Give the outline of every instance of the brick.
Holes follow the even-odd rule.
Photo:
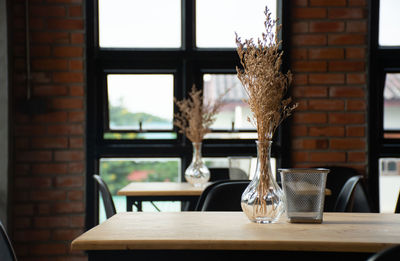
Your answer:
[[[30,194],[32,202],[33,201],[56,201],[65,200],[66,198],[66,192],[64,191],[58,190],[35,190],[37,191],[32,191]]]
[[[311,46],[326,45],[327,43],[327,39],[326,35],[318,34],[309,35],[305,34],[300,34],[302,35],[293,35],[292,38],[292,45],[295,46]]]
[[[291,156],[294,162],[303,162],[308,161],[308,153],[303,151],[292,151],[291,154]]]
[[[73,111],[68,113],[68,122],[78,122],[82,123],[85,119],[85,113],[82,111]]]
[[[308,32],[308,22],[304,22],[302,21],[300,22],[293,22],[292,25],[292,32],[300,33],[304,33]]]
[[[349,0],[348,2],[349,6],[367,6],[367,0]]]
[[[45,22],[44,24],[44,20],[41,16],[40,18],[35,18],[31,17],[29,20],[29,26],[31,30],[43,30],[44,28]]]
[[[68,146],[68,139],[64,137],[42,137],[40,138],[33,138],[32,141],[32,147],[35,148],[67,148]]]
[[[82,17],[82,6],[80,5],[73,5],[75,6],[70,6],[69,9],[69,16],[74,17]]]
[[[16,229],[20,229],[29,228],[31,226],[32,222],[31,218],[27,217],[14,217],[13,220],[13,225]]]
[[[55,181],[55,186],[59,188],[68,188],[83,187],[84,183],[83,177],[81,176],[64,176],[60,177],[57,177]]]
[[[346,0],[310,0],[310,5],[313,6],[325,6],[329,7],[340,6],[346,6]]]
[[[52,125],[48,126],[47,131],[48,134],[57,135],[83,135],[84,133],[84,129],[82,124],[61,124],[57,125]]]
[[[329,116],[329,123],[334,124],[360,124],[365,123],[365,114],[363,113],[330,113]]]
[[[365,139],[361,138],[343,138],[341,139],[331,139],[330,142],[330,148],[335,149],[346,150],[365,149]]]
[[[30,144],[28,139],[27,138],[23,138],[17,137],[15,139],[15,148],[20,149],[28,149]]]
[[[81,85],[71,85],[73,86],[69,86],[69,92],[70,96],[82,96],[83,98],[84,94],[84,87]]]
[[[60,44],[65,43],[69,43],[70,39],[68,38],[70,37],[68,33],[66,32],[35,32],[35,33],[31,35],[31,41],[33,44],[44,43],[51,44],[58,43]]]
[[[315,97],[327,97],[328,95],[328,88],[324,86],[306,86],[302,87],[297,87],[293,89],[293,96],[296,97],[306,97],[310,98]]]
[[[364,88],[360,87],[349,86],[345,87],[339,86],[337,87],[331,87],[329,90],[329,96],[331,97],[335,97],[360,98],[365,97],[365,92]]]
[[[51,214],[50,208],[50,204],[47,204],[43,203],[41,204],[37,204],[37,214],[42,215],[47,215]]]
[[[310,74],[309,76],[309,80],[310,84],[343,84],[344,82],[344,74],[338,73],[322,73],[320,74]]]
[[[362,33],[366,33],[367,31],[367,22],[365,21],[347,21],[346,24],[346,30],[347,32]]]
[[[15,187],[20,188],[32,188],[30,187],[39,188],[50,188],[52,185],[52,179],[48,177],[20,177],[22,178],[17,178],[15,182]]]
[[[326,72],[327,70],[327,63],[323,61],[295,61],[293,62],[292,63],[292,67],[293,71],[298,72]]]
[[[296,7],[292,9],[292,17],[295,19],[311,19],[322,18],[326,18],[327,14],[327,10],[324,8],[308,8]]]
[[[79,150],[71,150],[69,151],[55,151],[54,155],[55,161],[65,162],[66,161],[73,161],[84,160],[84,155],[83,151]]]
[[[43,230],[32,230],[16,231],[14,235],[14,237],[15,241],[22,242],[31,241],[29,242],[36,241],[40,241],[49,240],[50,238],[50,232],[49,230],[45,230],[41,229]]]
[[[364,73],[348,73],[346,76],[346,82],[349,84],[365,84],[366,82],[366,74]]]
[[[84,146],[83,138],[79,137],[77,138],[70,138],[69,140],[70,148],[83,148]]]
[[[333,32],[343,32],[345,27],[345,26],[344,22],[322,21],[316,21],[314,22],[310,22],[309,29],[310,32],[315,33],[328,32],[326,33]]]
[[[51,74],[46,72],[32,72],[31,75],[31,82],[34,84],[46,84],[51,82]]]
[[[36,85],[34,86],[33,87],[33,94],[39,96],[64,96],[68,94],[68,88],[67,86],[59,85]]]
[[[37,123],[48,123],[46,124],[53,123],[59,123],[66,122],[67,118],[67,112],[61,111],[57,111],[59,112],[51,112],[38,115],[37,115],[33,117],[33,121]]]
[[[306,48],[293,48],[291,52],[291,59],[294,60],[303,60],[307,59],[307,55],[308,51]]]
[[[299,123],[303,124],[312,123],[326,123],[327,121],[327,117],[326,113],[294,113],[293,116],[293,122],[299,124]]]
[[[82,71],[83,69],[83,61],[81,60],[70,60],[69,65],[69,69],[72,71]]]
[[[32,244],[29,246],[30,250],[29,250],[32,255],[43,255],[47,256],[52,255],[57,255],[66,254],[68,249],[67,244],[59,243],[52,243],[46,242],[48,243]]]
[[[308,0],[292,0],[291,3],[293,6],[307,6],[308,2],[307,4]]]
[[[346,129],[346,136],[351,137],[364,137],[365,135],[365,126],[347,126]]]
[[[353,47],[355,48],[350,47],[345,49],[345,55],[346,59],[364,59],[366,55],[366,48],[360,47]]]
[[[336,111],[343,110],[344,108],[344,101],[342,100],[326,99],[322,99],[320,100],[310,100],[309,103],[309,109],[315,111]]]
[[[328,18],[331,19],[359,19],[366,18],[366,10],[365,10],[362,8],[332,8],[328,10]]]
[[[290,129],[291,133],[292,138],[293,137],[296,137],[307,136],[308,133],[307,128],[306,126],[302,125],[292,125]]]
[[[84,34],[82,33],[71,33],[70,36],[70,42],[73,44],[83,44],[84,42]]]
[[[71,216],[69,219],[70,223],[70,227],[75,227],[82,228],[84,225],[85,220],[83,215],[81,216],[80,216],[74,215],[76,216]]]
[[[75,201],[83,201],[84,199],[84,192],[79,190],[80,191],[76,190],[78,191],[68,191],[67,196],[68,200]]]
[[[366,35],[364,34],[331,34],[329,35],[328,36],[328,45],[357,45],[366,44]]]
[[[50,3],[54,3],[69,4],[80,4],[84,1],[82,0],[46,0],[46,2]]]
[[[297,105],[296,111],[303,111],[308,110],[308,101],[306,100],[298,100],[296,101],[298,106]]]
[[[30,48],[30,53],[31,57],[47,57],[51,55],[51,49],[49,45],[32,45]]]
[[[32,204],[15,204],[13,207],[13,211],[15,216],[32,216],[34,213],[34,205]]]
[[[308,76],[307,74],[303,74],[295,73],[293,77],[293,85],[303,85],[308,83]]]
[[[47,163],[45,164],[33,164],[32,167],[32,173],[35,174],[66,174],[67,172],[67,164],[63,163]]]
[[[68,98],[56,98],[52,99],[52,108],[57,109],[83,109],[83,102],[82,98],[72,98],[66,97]]]
[[[343,71],[341,72],[348,71],[365,71],[365,62],[361,61],[330,61],[329,64],[329,71],[335,71],[333,72]]]
[[[68,170],[71,174],[82,173],[84,172],[85,167],[83,163],[81,162],[69,162],[68,165]]]
[[[52,153],[49,151],[18,151],[16,154],[16,161],[21,162],[44,162],[52,160]]]
[[[346,160],[346,156],[345,152],[329,152],[321,151],[319,152],[309,152],[309,161],[312,162],[345,162]]]
[[[347,103],[346,107],[348,111],[365,111],[366,109],[366,102],[363,100],[348,100]]]
[[[56,19],[50,18],[52,19],[48,19],[48,29],[63,30],[83,30],[84,28],[83,24],[83,20],[79,19]]]
[[[63,202],[61,203],[57,203],[53,205],[53,209],[54,213],[62,214],[63,213],[69,214],[70,213],[80,213],[84,212],[84,204],[81,202]]]
[[[351,162],[365,162],[366,160],[366,153],[364,152],[356,152],[350,151],[352,152],[348,152],[348,161]]]
[[[310,59],[316,60],[319,59],[343,59],[344,57],[344,49],[342,48],[312,48],[308,50],[309,58]]]
[[[79,72],[56,72],[53,74],[53,78],[54,82],[59,83],[83,83],[83,73]]]
[[[328,148],[328,140],[326,139],[295,139],[293,143],[293,148],[296,149],[305,149],[309,150],[318,149],[324,149]]]
[[[34,59],[32,62],[32,69],[35,70],[44,70],[48,71],[61,70],[66,70],[68,67],[68,62],[67,60],[59,59]]]
[[[71,241],[73,240],[84,232],[80,229],[58,229],[54,231],[52,237],[53,240],[67,241]]]
[[[69,227],[70,225],[70,220],[74,218],[73,217],[63,216],[49,216],[44,217],[35,217],[33,222],[35,227],[38,228],[56,228]]]
[[[31,6],[30,9],[30,16],[35,17],[56,17],[65,16],[66,14],[66,10],[64,6],[47,5],[43,5],[41,6]]]
[[[58,47],[53,47],[53,51],[52,53],[54,57],[82,57],[83,55],[83,48],[78,46],[56,46]]]
[[[340,126],[324,126],[318,127],[314,126],[316,127],[309,127],[309,135],[312,136],[319,136],[338,137],[343,137],[345,133],[345,131],[344,127]]]

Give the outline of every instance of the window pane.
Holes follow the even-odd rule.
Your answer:
[[[241,0],[202,0],[196,2],[196,46],[202,48],[236,48],[235,37],[235,31],[243,39],[253,38],[256,39],[261,37],[261,33],[265,31],[264,23],[265,19],[264,11],[267,4],[274,19],[276,19],[276,0],[252,0],[250,4]]]
[[[100,47],[129,48],[179,48],[181,45],[181,0],[147,0],[143,1],[139,0],[99,0],[99,41]]]
[[[256,138],[256,132],[235,132],[239,130],[255,130],[255,127],[246,119],[252,115],[248,105],[242,99],[247,99],[247,95],[236,75],[237,74],[203,74],[204,92],[204,102],[213,104],[219,96],[229,89],[231,90],[224,96],[224,104],[220,111],[216,116],[216,121],[210,128],[214,130],[223,130],[232,131],[229,133],[213,133],[207,134],[206,138],[240,138],[244,139],[249,138]]]
[[[380,0],[379,21],[379,45],[384,46],[400,46],[400,26],[399,28],[400,20],[399,12],[400,8],[400,1],[396,0]]]
[[[173,126],[173,82],[174,80],[173,75],[151,74],[153,75],[128,75],[108,74],[107,79],[109,108],[109,126],[111,130],[172,130]]]
[[[386,76],[384,90],[384,131],[398,131],[398,133],[385,133],[385,138],[400,138],[400,116],[399,118],[400,112],[400,73],[387,73]]]
[[[381,158],[379,166],[380,166],[379,188],[380,210],[381,213],[393,213],[396,205],[399,192],[400,184],[400,158]]]
[[[126,212],[126,198],[123,196],[117,196],[118,189],[119,190],[131,182],[179,182],[180,178],[181,160],[178,158],[102,158],[100,161],[100,174],[101,176],[107,184],[113,197],[114,202],[116,206],[117,212]],[[156,202],[157,207],[162,211],[180,211],[181,207],[180,202]],[[144,202],[143,207],[143,211],[158,211],[148,202]],[[105,220],[105,215],[102,202],[100,202],[99,216],[101,221]]]

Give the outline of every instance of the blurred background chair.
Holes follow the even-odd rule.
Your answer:
[[[220,167],[222,168],[209,168],[210,173],[210,177],[209,181],[212,182],[222,180],[228,180],[229,178],[229,168],[224,168]]]
[[[356,169],[348,167],[342,166],[318,166],[314,168],[325,168],[330,170],[327,176],[326,187],[331,191],[331,195],[327,196],[325,199],[325,206],[324,211],[330,212],[335,211],[334,209],[338,196],[347,180],[352,177],[359,175]]]
[[[362,176],[354,176],[347,180],[339,194],[336,201],[334,209],[335,212],[362,212],[366,213],[371,212],[371,209],[368,198],[365,192],[362,181]]]
[[[116,210],[111,193],[110,192],[107,185],[100,176],[95,174],[93,177],[97,184],[98,190],[100,191],[102,198],[106,214],[107,219],[116,214]]]
[[[10,240],[8,236],[4,227],[0,221],[0,260],[3,261],[16,261],[17,259],[13,248]]]
[[[367,261],[385,261],[400,260],[400,245],[395,245],[397,246],[390,247],[383,250],[375,254],[369,258],[368,257]]]
[[[197,211],[241,211],[241,198],[242,194],[250,182],[250,180],[221,180],[211,184],[204,190],[199,199],[197,205],[195,209]]]

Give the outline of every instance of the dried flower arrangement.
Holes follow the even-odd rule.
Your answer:
[[[285,98],[286,92],[292,81],[292,75],[289,70],[285,75],[281,70],[283,52],[278,49],[282,42],[276,37],[281,27],[277,25],[277,20],[273,20],[267,6],[265,12],[266,17],[265,26],[266,31],[262,35],[262,39],[258,39],[256,44],[251,38],[242,42],[240,37],[236,34],[237,51],[243,69],[237,68],[237,75],[243,86],[248,96],[247,102],[252,112],[252,118],[247,118],[251,123],[256,126],[258,137],[258,152],[260,168],[260,182],[258,188],[259,195],[266,195],[270,187],[270,175],[266,174],[269,168],[267,159],[269,151],[266,143],[271,141],[277,128],[284,119],[288,117],[297,106],[297,104],[292,102],[291,98]],[[262,204],[261,211],[266,211],[266,206]]]
[[[179,112],[174,115],[175,116],[174,125],[179,128],[179,132],[184,134],[191,142],[196,143],[200,143],[203,139],[206,134],[210,132],[210,127],[215,121],[215,116],[223,104],[222,101],[222,96],[219,97],[214,104],[204,104],[203,99],[202,90],[196,90],[195,85],[193,85],[188,98],[180,101],[174,100],[175,103],[179,109]]]

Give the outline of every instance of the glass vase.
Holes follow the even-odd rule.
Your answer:
[[[269,140],[265,142],[256,141],[257,145],[257,162],[256,171],[251,182],[242,194],[241,205],[243,211],[252,222],[259,223],[274,223],[277,221],[284,211],[283,197],[283,193],[276,181],[271,169],[271,165],[270,156],[272,141]]]
[[[202,145],[201,141],[200,143],[192,142],[193,148],[193,154],[192,161],[188,168],[185,171],[185,177],[186,181],[196,187],[200,187],[208,181],[210,177],[210,172],[203,160],[201,150]]]

